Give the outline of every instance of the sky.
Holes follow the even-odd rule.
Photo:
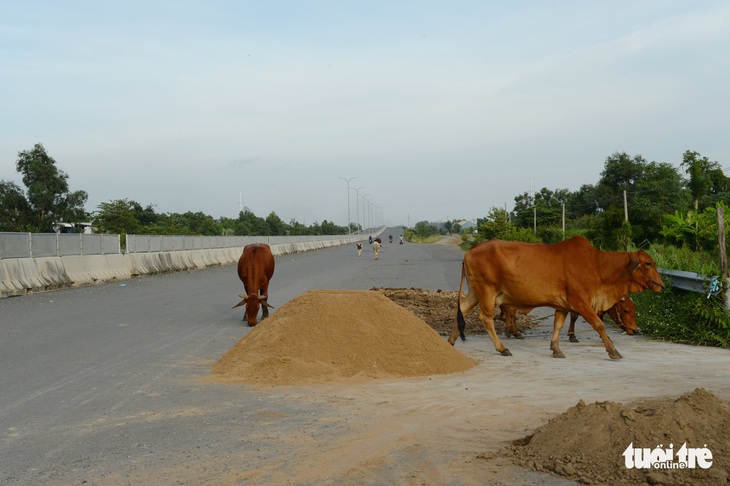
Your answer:
[[[485,217],[493,207],[512,209],[515,197],[539,188],[575,190],[598,181],[607,158],[617,151],[679,166],[684,151],[693,150],[726,168],[730,166],[730,2],[722,1],[423,1],[223,1],[219,0],[23,1],[0,0],[0,179],[23,184],[15,166],[19,153],[41,143],[67,177],[71,189],[88,192],[87,212],[97,211],[99,203],[128,198],[161,213],[202,212],[214,217],[236,217],[242,205],[264,218],[274,211],[285,222],[366,222],[365,206],[386,226]]]

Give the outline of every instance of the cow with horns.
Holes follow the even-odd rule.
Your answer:
[[[494,326],[494,311],[496,306],[508,305],[522,311],[538,307],[550,307],[555,309],[554,325],[550,347],[555,358],[565,358],[557,341],[568,313],[577,312],[598,332],[611,359],[622,358],[606,333],[604,325],[597,313],[606,311],[627,294],[648,290],[659,292],[665,288],[651,255],[642,250],[631,252],[609,252],[596,249],[583,236],[576,236],[562,242],[551,244],[536,244],[496,240],[480,243],[466,253],[463,260],[461,281],[457,301],[457,315],[448,341],[453,345],[459,336],[464,339],[465,321],[463,316],[479,304],[479,317],[486,329],[497,351],[506,356],[512,355],[496,334]],[[468,286],[468,294],[463,295],[465,281]]]
[[[267,303],[269,282],[274,274],[275,262],[269,245],[261,243],[245,245],[237,267],[238,275],[244,286],[246,294],[241,294],[242,301],[232,308],[246,305],[244,319],[248,320],[248,325],[252,327],[256,325],[259,308],[262,307],[262,320],[269,315],[268,308],[274,308]]]

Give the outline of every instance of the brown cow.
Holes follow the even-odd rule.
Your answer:
[[[244,317],[251,327],[256,325],[259,306],[262,306],[262,319],[269,317],[268,308],[274,308],[267,303],[269,282],[274,273],[275,263],[269,245],[261,243],[246,245],[238,262],[238,276],[243,283],[246,294],[239,295],[244,299],[233,308],[245,305],[246,309]]]
[[[565,241],[552,244],[536,244],[495,240],[480,243],[465,254],[459,293],[457,299],[457,315],[448,341],[453,345],[459,335],[464,339],[465,322],[463,317],[479,303],[480,309],[479,316],[491,338],[497,351],[506,356],[512,355],[496,335],[493,318],[495,307],[504,304],[523,310],[546,306],[555,309],[554,327],[550,347],[555,358],[564,357],[557,340],[569,312],[574,311],[583,316],[599,334],[611,359],[621,359],[621,355],[614,347],[597,312],[608,310],[624,295],[649,289],[659,293],[664,287],[653,260],[645,251],[629,252],[609,252],[597,250],[583,236],[576,236]],[[465,279],[469,288],[467,296],[462,294]]]
[[[632,299],[628,296],[624,296],[614,305],[607,312],[615,324],[625,331],[629,335],[638,334],[639,330],[635,317],[636,309]],[[506,324],[505,335],[508,337],[513,336],[518,339],[523,339],[524,337],[516,326],[516,309],[506,305],[500,305],[502,317]],[[575,335],[575,324],[579,316],[575,311],[570,312],[570,323],[568,332],[569,342],[579,342]],[[603,319],[604,312],[597,312],[598,317]]]

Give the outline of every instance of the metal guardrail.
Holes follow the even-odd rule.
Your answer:
[[[339,240],[350,239],[359,235],[354,234],[350,235],[308,235],[286,236],[195,236],[173,235],[126,235],[126,253],[144,253],[189,250],[231,248],[242,248],[248,244],[257,243],[264,243],[272,245],[281,244],[304,243],[320,241]],[[365,238],[361,233],[360,237]]]
[[[120,235],[72,233],[35,233],[13,232],[0,232],[0,259],[53,257],[116,254],[120,253]]]
[[[121,253],[121,237],[117,234],[49,233],[0,232],[0,259],[32,258],[116,254]],[[384,228],[373,228],[371,233],[364,233],[348,235],[308,235],[286,236],[197,236],[175,235],[126,235],[126,253],[143,253],[226,248],[241,248],[250,243],[284,244],[301,243],[332,240],[342,240],[359,237],[366,238],[366,234],[377,234]]]
[[[688,291],[710,295],[715,294],[722,290],[722,282],[718,276],[714,276],[710,277],[692,272],[677,270],[672,270],[659,268],[658,271],[664,277],[668,277],[671,281],[672,287]]]

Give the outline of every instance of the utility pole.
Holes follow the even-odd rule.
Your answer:
[[[360,207],[359,202],[359,190],[365,188],[365,186],[363,186],[356,189],[354,188],[350,189],[356,191],[356,210],[357,215],[356,217],[357,221],[358,235],[361,231],[360,221],[359,217],[360,213],[359,208]]]
[[[726,247],[724,213],[723,207],[718,202],[717,207],[718,237],[718,244],[720,256],[721,278],[726,289],[725,294],[725,308],[730,310],[730,289],[727,288],[729,282],[728,279],[728,265]]]
[[[533,205],[533,231],[536,236],[536,203],[533,194],[533,187],[532,178],[530,178],[530,198]]]
[[[351,233],[351,229],[350,208],[350,189],[349,185],[350,181],[356,178],[358,176],[347,179],[348,178],[345,178],[339,177],[339,179],[345,180],[347,184],[347,201],[348,223],[348,235],[352,234]]]

